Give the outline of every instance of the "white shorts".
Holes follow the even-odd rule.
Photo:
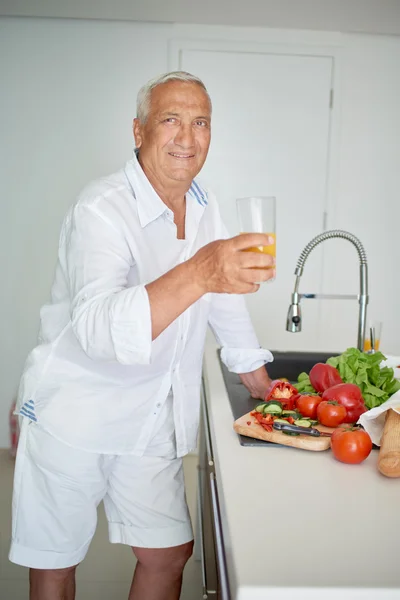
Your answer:
[[[28,567],[42,569],[56,569],[77,565],[85,557],[96,528],[97,518],[97,507],[103,499],[109,526],[109,538],[111,543],[121,543],[136,547],[163,548],[184,544],[194,539],[185,495],[182,459],[168,459],[157,456],[109,455],[90,453],[67,446],[53,437],[38,426],[24,418],[22,426],[16,462],[14,481],[12,540],[9,558],[12,562]]]

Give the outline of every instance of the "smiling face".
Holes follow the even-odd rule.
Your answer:
[[[158,189],[176,188],[177,184],[181,184],[188,189],[192,181],[201,169],[205,161],[209,149],[211,129],[211,107],[207,95],[201,86],[195,83],[176,81],[170,81],[159,85],[152,90],[149,114],[146,123],[141,123],[138,119],[134,119],[134,134],[136,147],[140,149],[140,164],[151,182]]]

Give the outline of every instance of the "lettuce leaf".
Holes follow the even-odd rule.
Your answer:
[[[344,353],[339,356],[329,358],[326,363],[337,368],[342,379],[346,383],[354,383],[360,387],[366,406],[370,409],[380,405],[387,400],[393,394],[400,389],[400,381],[394,378],[394,372],[392,368],[386,367],[380,368],[380,363],[387,358],[380,351],[373,354],[367,354],[360,351],[356,348],[348,348]]]
[[[294,386],[297,390],[298,392],[303,394],[310,393],[316,393],[316,392],[312,385],[310,381],[309,376],[307,373],[303,372],[298,377],[298,381]]]

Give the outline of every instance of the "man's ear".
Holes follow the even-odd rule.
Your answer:
[[[142,144],[142,126],[138,118],[133,119],[133,132],[135,143],[136,148],[140,148]]]

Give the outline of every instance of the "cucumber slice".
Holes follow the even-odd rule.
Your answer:
[[[278,402],[272,401],[268,402],[264,405],[263,414],[281,415],[282,411],[282,404]]]
[[[309,422],[311,426],[314,426],[318,424],[319,423],[318,421],[308,417],[304,417],[300,415],[298,418],[299,419]]]
[[[264,402],[257,405],[254,410],[259,413],[263,414],[264,410],[264,408],[266,405],[266,403]]]
[[[288,423],[285,419],[275,418],[274,421],[274,423],[278,422],[286,424]]]
[[[299,419],[295,420],[294,425],[304,427],[311,427],[311,424],[309,420],[302,418],[303,419]]]
[[[297,419],[299,419],[303,418],[301,414],[301,413],[298,412],[294,410],[283,410],[281,416],[287,418],[287,417],[291,417],[296,420]]]

